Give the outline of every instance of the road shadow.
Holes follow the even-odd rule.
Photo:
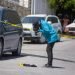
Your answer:
[[[23,44],[48,44],[45,42],[46,43],[35,42],[27,41],[23,41]]]
[[[57,58],[53,58],[53,59],[62,61],[66,62],[75,63],[75,61],[66,59]]]
[[[14,59],[19,58],[30,56],[33,57],[46,58],[47,58],[47,56],[37,55],[33,54],[21,53],[21,55],[19,56],[12,56],[14,55],[7,53],[9,54],[3,54],[2,58],[0,59],[1,61],[4,60]],[[57,60],[67,62],[71,63],[75,63],[75,61],[74,60],[70,60],[66,59],[56,58],[55,57],[52,59]]]
[[[54,68],[59,69],[66,69],[63,67],[57,66],[45,67],[44,65],[44,68],[49,68],[56,69]]]
[[[19,56],[13,56],[13,55],[9,53],[7,54],[3,54],[1,58],[0,57],[0,61],[10,60],[11,59],[15,59],[25,57],[28,55],[22,55],[22,54]]]
[[[64,67],[54,66],[50,67],[52,68],[63,69],[64,69]]]
[[[47,58],[47,56],[44,56],[32,54],[23,53],[19,56],[12,56],[12,54],[4,54],[0,60],[0,61],[4,61],[7,60],[20,58],[29,56],[34,57],[43,58]],[[75,61],[73,60],[64,59],[60,58],[55,58],[55,57],[52,59],[62,61],[70,63],[75,63]],[[51,68],[64,68],[62,67],[54,66]]]
[[[47,58],[47,56],[43,56],[39,55],[31,54],[22,53],[22,55],[24,55],[34,57],[45,58]],[[60,58],[55,58],[55,57],[52,59],[57,60],[67,62],[71,63],[75,63],[75,61],[73,60],[64,59]]]

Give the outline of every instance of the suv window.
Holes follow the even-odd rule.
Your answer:
[[[4,25],[4,26],[7,32],[8,31],[12,31],[16,29],[17,28],[13,26],[10,24],[14,24],[18,25],[16,24],[20,25],[21,21],[20,23],[20,19],[17,13],[17,12],[9,10],[5,10],[4,12],[3,19],[5,21],[8,23],[11,23],[9,24]]]
[[[58,19],[55,17],[49,17],[48,16],[47,21],[51,21],[53,23],[58,23]]]
[[[20,24],[21,23],[18,15],[17,12],[9,10],[6,10],[4,14],[3,20],[7,20],[9,22],[13,24]]]

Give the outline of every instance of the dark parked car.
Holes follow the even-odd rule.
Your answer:
[[[21,54],[22,40],[22,30],[23,32],[21,23],[20,18],[21,17],[19,17],[17,12],[14,10],[12,10],[8,8],[0,7],[0,58],[4,52],[9,52],[7,51],[12,52],[12,55],[20,55]]]

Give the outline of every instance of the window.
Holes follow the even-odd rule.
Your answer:
[[[8,10],[10,11],[5,11],[4,15],[3,20],[7,20],[9,23],[16,24],[20,24],[20,22],[21,24],[20,19],[17,13],[18,12],[12,11]]]
[[[18,16],[17,12],[9,10],[6,10],[4,11],[3,20],[6,21],[6,24],[4,24],[5,30],[8,31],[12,31],[16,30],[16,27],[12,26],[12,24],[20,25],[21,24],[19,16]]]
[[[51,21],[53,23],[58,23],[58,19],[55,17],[48,17],[47,21]]]

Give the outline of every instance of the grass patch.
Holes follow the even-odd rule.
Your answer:
[[[70,38],[75,39],[75,35],[63,34],[62,33],[61,37],[68,38]]]

